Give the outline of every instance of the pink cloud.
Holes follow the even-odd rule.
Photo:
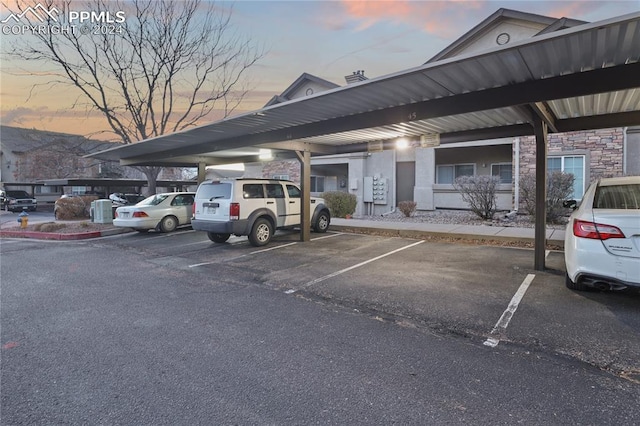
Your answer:
[[[356,30],[364,30],[382,21],[391,21],[410,25],[430,34],[445,38],[450,38],[461,33],[460,27],[465,25],[467,21],[481,20],[491,13],[487,8],[487,2],[483,0],[467,1],[414,1],[406,0],[384,1],[354,0],[342,0],[342,5],[345,11],[345,15],[348,19],[357,21]],[[334,26],[345,25],[336,23],[334,19]]]

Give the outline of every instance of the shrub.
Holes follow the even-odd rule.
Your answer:
[[[417,204],[415,201],[402,201],[398,203],[398,209],[403,213],[405,217],[411,217],[415,213]]]
[[[328,192],[324,192],[322,195],[333,217],[345,218],[348,215],[352,215],[355,211],[357,203],[356,195],[345,192],[337,191],[330,191]]]
[[[66,226],[67,225],[53,222],[47,222],[45,223],[41,223],[34,225],[34,230],[40,232],[53,232],[66,227]]]
[[[497,208],[496,193],[497,187],[499,183],[499,179],[497,176],[481,175],[479,176],[463,176],[459,177],[454,181],[453,186],[461,195],[463,200],[468,204],[471,211],[482,219],[492,219]]]
[[[551,223],[557,223],[567,213],[568,209],[562,206],[563,201],[567,200],[573,194],[574,175],[556,171],[547,173],[546,198],[546,220]],[[536,189],[536,181],[534,175],[526,175],[520,179],[520,196],[526,212],[533,218],[535,218],[536,200],[535,187]]]

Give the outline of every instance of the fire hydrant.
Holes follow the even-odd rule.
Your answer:
[[[24,229],[27,227],[28,223],[28,213],[27,213],[23,211],[23,212],[18,215],[18,219],[17,220],[19,224],[20,222],[20,228]]]

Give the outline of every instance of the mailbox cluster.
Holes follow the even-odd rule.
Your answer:
[[[370,177],[364,177],[364,188],[363,201],[372,203],[377,204],[387,204],[388,183],[387,179],[377,175]]]

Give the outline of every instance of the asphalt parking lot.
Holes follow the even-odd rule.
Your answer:
[[[402,327],[419,328],[431,333],[457,335],[494,350],[514,348],[551,353],[582,361],[636,382],[640,382],[640,296],[637,292],[573,292],[564,287],[564,264],[562,252],[547,252],[546,272],[533,271],[533,251],[528,249],[439,242],[334,232],[313,235],[310,243],[299,243],[297,232],[279,232],[269,247],[253,248],[244,237],[233,237],[225,244],[214,244],[202,233],[186,228],[170,234],[151,232],[147,234],[131,233],[103,238],[94,242],[110,248],[144,254],[151,264],[211,276],[211,285],[256,285],[319,303],[339,305],[381,321],[393,322]]]

